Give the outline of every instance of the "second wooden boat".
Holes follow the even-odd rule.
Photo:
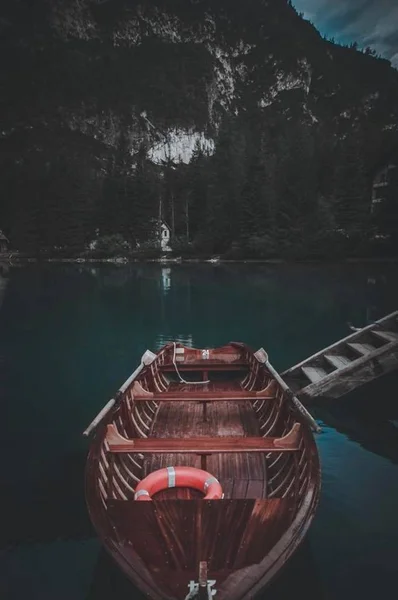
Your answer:
[[[156,354],[146,351],[139,366],[86,432],[96,429],[87,460],[86,479],[86,498],[91,519],[104,545],[129,578],[152,600],[191,600],[195,599],[240,600],[252,598],[268,584],[300,544],[314,516],[320,490],[320,470],[317,448],[311,429],[313,422],[269,363],[267,355],[262,349],[254,353],[245,344],[231,343],[220,348],[198,350],[170,342]]]

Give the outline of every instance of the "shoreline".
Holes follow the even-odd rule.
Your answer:
[[[0,254],[0,263],[7,264],[11,266],[18,264],[47,263],[85,264],[89,263],[121,265],[140,263],[177,264],[211,264],[215,265],[226,264],[260,264],[275,265],[312,264],[321,265],[344,264],[359,264],[398,263],[398,257],[392,257],[344,258],[331,260],[323,259],[264,259],[241,258],[239,259],[226,259],[219,257],[208,258],[158,257],[115,257],[97,258],[89,257],[85,258],[79,257],[74,258],[72,257],[67,258],[53,257],[49,258],[39,257],[29,257],[10,254],[6,255]]]

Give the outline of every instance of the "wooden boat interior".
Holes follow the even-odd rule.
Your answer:
[[[163,467],[185,465],[205,469],[218,478],[222,485],[225,499],[261,498],[266,499],[286,497],[294,492],[299,501],[308,481],[308,467],[305,455],[306,440],[295,416],[286,405],[283,391],[265,369],[243,345],[233,344],[213,350],[199,350],[171,344],[165,346],[152,363],[144,368],[141,374],[124,393],[100,446],[98,486],[105,506],[108,499],[133,500],[136,484],[151,472]],[[155,499],[194,499],[202,496],[198,490],[171,488],[157,494]],[[294,451],[281,443],[273,448],[273,441],[289,436],[294,440]],[[132,444],[117,448],[116,437],[126,440],[136,440],[136,445]],[[193,436],[196,448],[188,450]],[[219,441],[224,439],[224,447],[220,448]],[[256,445],[249,450],[252,441]]]
[[[246,345],[235,342],[214,350],[196,350],[172,342],[163,347],[143,368],[136,378],[122,386],[116,405],[101,424],[90,449],[86,478],[86,496],[91,517],[107,547],[128,575],[155,600],[166,598],[186,598],[188,581],[197,581],[199,564],[203,561],[217,583],[218,597],[239,600],[264,577],[271,577],[278,561],[284,562],[302,538],[315,511],[319,489],[319,465],[315,442],[308,425],[302,422],[279,383]],[[204,469],[217,478],[223,489],[224,499],[203,501],[204,494],[195,489],[171,487],[154,495],[152,503],[133,500],[137,484],[150,473],[164,467],[185,465]]]

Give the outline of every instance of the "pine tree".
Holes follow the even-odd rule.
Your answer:
[[[272,255],[275,251],[276,237],[276,210],[275,177],[276,158],[268,132],[257,132],[257,136],[251,136],[251,143],[246,145],[250,150],[247,166],[245,181],[242,191],[239,215],[241,244],[245,251],[256,256]]]
[[[213,252],[224,252],[230,248],[232,243],[237,239],[239,231],[239,205],[245,177],[244,163],[245,151],[245,140],[241,125],[237,119],[232,117],[226,117],[221,125],[214,156],[211,162],[211,170],[208,201],[206,229],[207,234],[212,241]]]
[[[210,173],[210,167],[213,160],[204,154],[199,142],[197,142],[192,158],[187,170],[188,187],[187,185],[188,203],[185,209],[185,214],[188,215],[188,224],[189,236],[192,241],[196,239],[199,234],[205,232],[208,210],[209,195]]]
[[[317,165],[314,140],[307,126],[301,123],[296,123],[284,128],[284,133],[278,137],[277,191],[278,195],[277,220],[280,248],[282,252],[302,253],[305,249],[306,244],[305,231],[305,225],[316,206],[317,198]]]
[[[394,253],[398,246],[398,166],[392,164],[388,170],[386,177],[388,184],[385,189],[384,198],[377,207],[378,209],[375,216],[376,231],[382,238]]]
[[[337,224],[348,236],[357,238],[367,233],[369,227],[370,211],[370,184],[365,169],[364,160],[362,150],[361,137],[357,134],[351,134],[337,150],[336,165],[334,173],[334,182],[333,189],[335,201],[335,212]]]

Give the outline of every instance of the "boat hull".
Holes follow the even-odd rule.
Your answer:
[[[186,600],[199,584],[205,573],[205,584],[217,600],[246,600],[259,594],[281,570],[302,542],[315,514],[320,492],[320,468],[317,448],[312,432],[287,405],[288,401],[270,378],[261,379],[261,371],[253,364],[259,376],[257,399],[247,400],[257,387],[249,372],[243,380],[243,396],[233,386],[222,396],[216,384],[211,389],[212,397],[195,390],[195,401],[187,396],[187,387],[179,404],[170,389],[151,392],[144,372],[138,388],[132,381],[125,392],[99,426],[91,445],[86,468],[86,500],[91,520],[106,549],[131,581],[149,598],[156,600]],[[170,489],[156,495],[152,502],[134,502],[135,483],[157,468],[168,464],[175,466],[183,464],[195,467],[204,466],[218,477],[226,492],[223,500],[203,500],[198,491]],[[250,436],[250,450],[230,453],[228,439],[241,439],[241,447]],[[147,424],[149,435],[139,436],[145,414],[153,420]],[[188,455],[180,449],[176,439],[191,441],[184,446],[194,449]],[[256,432],[254,420],[250,427],[250,410],[260,420]],[[223,426],[211,438],[206,434],[207,429]],[[263,432],[280,434],[282,437],[257,436]],[[173,406],[180,412],[180,423],[176,422]],[[131,453],[133,439],[137,440],[137,452]],[[162,422],[162,410],[170,419]],[[129,414],[134,418],[128,427]],[[173,427],[180,432],[179,439]],[[209,405],[203,412],[206,401]]]

